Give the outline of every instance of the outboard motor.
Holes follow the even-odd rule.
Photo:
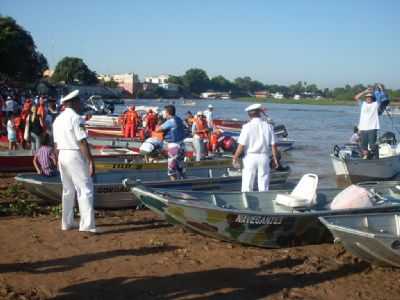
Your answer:
[[[397,143],[397,141],[394,133],[392,132],[385,132],[384,134],[380,136],[379,141],[379,143],[386,143],[390,145],[396,145]]]
[[[370,151],[368,153],[368,159],[379,159],[379,145],[377,144],[373,145],[372,144]]]

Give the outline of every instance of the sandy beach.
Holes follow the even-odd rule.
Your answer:
[[[189,232],[178,226],[170,226],[149,210],[120,210],[97,211],[97,222],[103,233],[96,235],[83,234],[77,231],[60,231],[60,219],[51,213],[32,217],[0,216],[0,299],[346,299],[396,299],[400,293],[400,270],[372,266],[350,255],[339,245],[326,244],[282,249],[263,249],[221,242]],[[12,177],[2,175],[0,187],[2,202],[6,201],[4,193],[13,182]],[[30,197],[19,190],[23,198]],[[19,197],[15,195],[8,201]]]

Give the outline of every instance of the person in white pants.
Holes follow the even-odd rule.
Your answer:
[[[55,120],[53,126],[53,132],[54,140],[58,153],[58,165],[63,186],[62,201],[62,230],[69,230],[78,227],[74,222],[74,217],[75,195],[77,196],[77,200],[81,217],[79,227],[80,231],[96,233],[95,221],[93,203],[93,184],[92,177],[95,173],[94,164],[87,141],[87,136],[83,126],[81,117],[78,114],[80,107],[79,91],[75,90],[60,100],[65,109]]]
[[[253,191],[256,177],[257,177],[258,191],[269,191],[270,167],[270,146],[272,149],[272,155],[275,166],[278,166],[277,153],[277,147],[275,144],[275,137],[273,129],[271,125],[261,119],[261,114],[263,110],[261,104],[253,104],[245,109],[251,120],[243,126],[238,141],[238,147],[233,157],[233,165],[238,166],[240,157],[244,152],[245,154],[243,161],[242,178],[242,192],[246,192]]]

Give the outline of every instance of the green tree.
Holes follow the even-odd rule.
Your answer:
[[[112,79],[108,81],[100,81],[102,82],[100,83],[106,87],[113,88],[117,88],[118,86],[118,82],[117,82]]]
[[[47,60],[41,53],[37,51],[34,41],[30,33],[25,30],[24,28],[17,24],[13,18],[0,16],[0,76],[6,78],[21,81],[33,82],[41,78],[44,70],[48,68]]]
[[[52,80],[56,82],[64,82],[68,84],[76,82],[83,84],[89,85],[98,83],[98,80],[96,76],[95,72],[91,71],[82,59],[74,57],[64,57],[57,65],[54,72],[53,77],[52,75]]]
[[[177,76],[171,75],[168,79],[168,83],[176,84],[182,86],[183,86],[183,78],[181,76]]]
[[[206,91],[210,86],[210,82],[209,78],[207,74],[204,70],[195,68],[194,68],[186,71],[186,72],[182,79],[183,79],[183,84],[186,89],[191,92],[196,94],[200,94],[202,92]]]
[[[223,92],[227,92],[231,90],[233,86],[233,85],[230,81],[223,77],[224,76],[218,75],[220,76],[213,77],[210,82],[210,85],[213,90]]]

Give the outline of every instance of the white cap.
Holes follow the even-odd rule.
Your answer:
[[[60,102],[61,102],[61,104],[65,102],[70,100],[79,96],[79,90],[75,90],[73,91],[65,96],[65,97],[62,98]]]
[[[202,116],[203,114],[203,112],[201,111],[199,111],[195,114],[198,116]]]
[[[253,104],[249,106],[244,110],[247,112],[256,110],[260,110],[262,109],[262,105],[259,103],[255,103],[257,104]]]
[[[209,103],[208,108],[213,108],[213,106],[214,105],[210,104]]]

